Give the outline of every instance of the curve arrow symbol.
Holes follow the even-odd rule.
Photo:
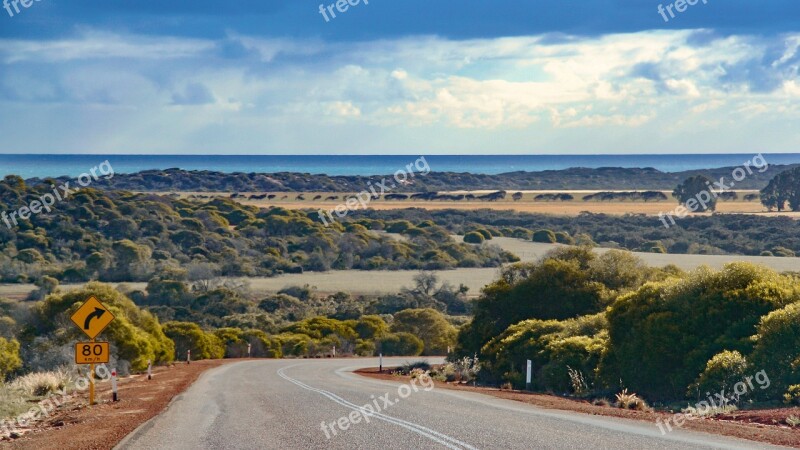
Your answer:
[[[90,313],[86,318],[85,322],[84,323],[84,330],[89,330],[91,320],[95,318],[100,318],[104,315],[106,311],[102,308],[96,307],[94,312]]]

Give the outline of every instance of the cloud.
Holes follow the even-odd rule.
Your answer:
[[[211,91],[207,87],[200,83],[188,83],[182,92],[176,92],[172,94],[172,105],[201,105],[210,104],[215,102],[215,98]]]
[[[798,118],[800,33],[773,36],[721,35],[711,30],[646,31],[590,37],[561,34],[456,40],[429,35],[346,43],[308,39],[264,38],[230,32],[217,39],[123,34],[85,28],[71,38],[46,40],[0,39],[0,117],[42,116],[66,128],[77,117],[92,117],[99,108],[115,119],[115,138],[98,136],[97,146],[124,151],[122,136],[154,135],[148,128],[161,127],[161,141],[145,142],[145,149],[196,150],[198,144],[222,150],[310,151],[332,142],[346,150],[356,137],[364,149],[396,149],[420,145],[420,138],[429,137],[426,148],[451,151],[456,141],[471,149],[488,143],[508,149],[551,151],[575,148],[574,138],[601,148],[647,150],[636,145],[636,138],[655,149],[671,144],[694,148],[689,140],[706,132],[739,147],[756,143],[757,136],[741,138],[738,132],[749,124],[772,135],[775,145],[789,145],[795,135],[784,122]],[[24,137],[43,134],[34,121],[21,130],[10,130],[14,121],[0,121],[0,134],[22,151],[31,142]],[[36,147],[78,148],[85,143],[52,135],[52,142],[36,142]],[[326,144],[306,130],[326,129]],[[187,118],[179,109],[201,105]],[[58,104],[59,114],[45,107]]]

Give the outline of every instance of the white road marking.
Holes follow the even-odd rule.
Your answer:
[[[409,430],[454,450],[468,449],[469,450],[478,450],[477,448],[444,434],[415,423],[406,421],[401,419],[378,412],[372,412],[367,410],[361,406],[354,404],[333,393],[317,388],[308,385],[290,377],[284,373],[284,370],[298,366],[294,365],[279,369],[277,373],[280,377],[304,389],[318,393],[341,405],[353,410],[358,411],[365,415],[398,425]]]

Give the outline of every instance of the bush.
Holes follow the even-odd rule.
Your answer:
[[[646,284],[635,292],[621,296],[608,308],[609,332],[609,345],[602,364],[602,371],[609,385],[623,384],[652,399],[673,400],[684,396],[688,387],[706,367],[709,360],[722,350],[738,351],[742,354],[749,354],[753,347],[751,339],[762,316],[787,304],[800,300],[800,293],[793,279],[763,267],[747,263],[732,263],[719,272],[706,268],[699,268],[684,279],[670,279],[664,282]],[[800,331],[786,318],[787,332],[776,333],[775,338],[761,335],[758,345],[763,347],[761,363],[751,359],[757,367],[765,368],[772,377],[772,370],[783,373],[796,358],[800,343]],[[759,326],[764,334],[773,329],[773,319]],[[800,307],[792,316],[795,324],[800,324]]]
[[[167,336],[175,342],[176,360],[183,360],[186,356],[187,350],[191,350],[191,360],[214,359],[222,359],[225,355],[225,346],[222,340],[213,334],[205,332],[195,323],[179,322],[174,321],[164,324],[164,331]]]
[[[148,360],[158,363],[172,362],[175,350],[174,343],[165,335],[159,322],[151,313],[141,310],[127,297],[109,285],[92,282],[80,289],[50,295],[35,307],[38,324],[37,331],[40,336],[61,329],[64,323],[68,323],[70,315],[88,298],[94,296],[107,306],[116,318],[103,333],[117,350],[118,359],[130,362],[132,370],[145,370]],[[80,339],[83,335],[75,328],[71,326],[69,332],[59,337],[58,343],[65,344],[71,340]]]
[[[406,363],[397,368],[397,373],[404,375],[408,375],[416,369],[428,372],[431,370],[431,364],[424,360],[420,360],[418,361]]]
[[[576,242],[575,241],[569,234],[569,233],[562,231],[560,231],[555,233],[556,242],[559,243],[568,245],[572,245]]]
[[[66,371],[60,370],[58,371],[53,371],[33,373],[17,378],[10,384],[11,388],[32,396],[41,397],[45,396],[50,393],[58,391],[65,387],[69,381],[69,375]]]
[[[19,369],[22,365],[22,361],[19,353],[20,349],[20,345],[18,341],[12,339],[10,340],[0,337],[0,381],[2,381],[10,374]]]
[[[475,232],[479,233],[487,240],[491,240],[493,237],[492,233],[489,230],[480,228],[482,229],[476,229]]]
[[[745,358],[737,351],[723,351],[710,359],[706,365],[705,370],[701,373],[696,381],[689,388],[688,396],[696,395],[698,398],[703,397],[703,393],[708,392],[732,392],[735,384],[743,380],[747,374],[748,368],[748,364]]]
[[[379,352],[386,356],[416,356],[422,353],[424,346],[423,342],[411,333],[399,332],[401,333],[391,333],[385,336],[378,341]]]
[[[800,303],[794,303],[783,308],[772,312],[761,319],[757,329],[756,344],[750,359],[754,366],[762,369],[769,375],[771,382],[770,391],[773,395],[777,396],[787,391],[790,386],[800,384]]]
[[[476,244],[481,244],[485,241],[485,237],[480,233],[476,232],[472,232],[466,233],[463,239],[465,243]]]
[[[391,327],[391,332],[407,332],[419,338],[424,344],[423,355],[446,355],[449,347],[455,347],[457,331],[446,319],[444,315],[432,308],[425,309],[410,309],[401,311],[395,314],[393,323]]]
[[[800,406],[800,384],[796,384],[798,385],[793,385],[789,386],[789,387],[784,395],[784,399],[785,403]]]
[[[629,393],[627,388],[621,392],[615,395],[616,399],[615,406],[622,409],[627,409],[643,411],[647,411],[649,408],[645,401],[638,396],[637,394],[633,393]]]
[[[545,229],[541,230],[538,230],[533,233],[532,240],[533,242],[544,243],[556,243],[557,239],[555,233],[550,230]]]

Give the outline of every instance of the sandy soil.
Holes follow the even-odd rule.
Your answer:
[[[792,428],[785,424],[785,418],[792,415],[800,417],[800,408],[782,408],[776,409],[741,411],[728,415],[705,419],[697,419],[684,422],[683,429],[728,436],[785,446],[800,448],[800,428]],[[434,382],[437,388],[472,391],[504,399],[523,402],[543,408],[614,417],[650,422],[657,429],[656,422],[659,418],[664,421],[673,417],[673,413],[658,411],[641,411],[625,410],[608,406],[596,406],[584,400],[579,400],[549,395],[471,386],[452,383]],[[361,375],[380,379],[397,381],[404,378],[387,373],[392,369],[385,368],[383,373],[378,373],[377,367],[355,371]]]
[[[127,435],[139,426],[165,409],[174,397],[189,387],[204,371],[235,360],[211,360],[207,361],[196,361],[189,365],[182,363],[167,367],[154,368],[153,379],[148,381],[146,375],[135,375],[119,380],[119,402],[111,403],[110,382],[99,383],[97,391],[98,406],[88,407],[88,393],[80,393],[59,408],[44,421],[34,425],[19,438],[0,440],[0,448],[7,449],[54,450],[77,449],[87,450],[112,448]]]
[[[348,292],[355,295],[376,295],[399,292],[400,290],[414,286],[413,278],[419,274],[418,270],[375,271],[343,270],[324,272],[306,272],[302,274],[286,274],[274,277],[255,277],[244,279],[249,285],[251,292],[257,295],[266,295],[274,293],[288,286],[302,286],[307,284],[316,288],[321,293]],[[671,263],[685,270],[692,270],[702,265],[706,265],[719,270],[727,263],[735,261],[745,261],[767,266],[779,272],[797,270],[797,258],[788,258],[734,255],[693,255],[648,253],[634,252],[647,264],[654,267],[662,267]],[[498,278],[499,268],[460,268],[460,269],[436,271],[438,277],[454,286],[462,284],[470,288],[469,296],[478,296],[483,287]],[[515,254],[525,262],[535,261],[558,245],[537,243],[525,240],[504,237],[494,239],[489,242]],[[37,287],[30,284],[0,284],[0,297],[21,300]],[[146,290],[146,283],[137,282],[121,283],[126,289]],[[67,291],[79,288],[84,284],[63,284],[59,288]],[[596,252],[605,252],[609,249],[597,248]]]

